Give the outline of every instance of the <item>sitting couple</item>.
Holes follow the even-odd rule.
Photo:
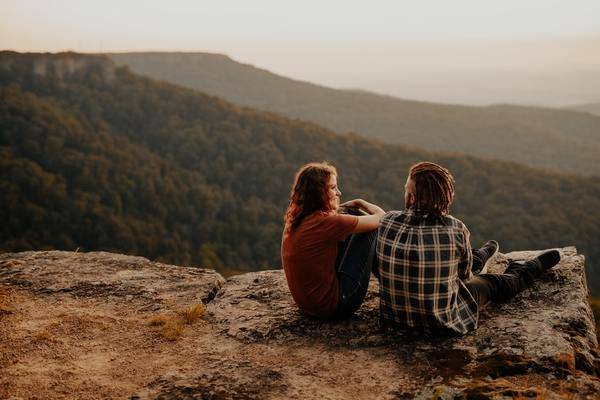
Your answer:
[[[434,163],[422,162],[410,167],[405,187],[405,210],[388,212],[359,198],[341,204],[336,169],[327,163],[313,163],[303,166],[296,175],[286,216],[281,249],[282,263],[291,294],[299,308],[307,314],[324,319],[340,319],[349,317],[359,308],[365,297],[372,271],[378,278],[380,285],[380,316],[382,324],[397,328],[463,334],[477,327],[478,310],[490,301],[506,301],[531,285],[536,278],[560,261],[560,253],[555,250],[548,251],[527,262],[511,262],[503,274],[486,274],[487,264],[498,251],[498,243],[490,240],[481,249],[471,250],[469,231],[463,223],[448,213],[454,196],[454,179],[448,170]]]

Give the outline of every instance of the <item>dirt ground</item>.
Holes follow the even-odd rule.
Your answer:
[[[134,395],[139,388],[145,386],[163,372],[192,368],[206,362],[206,357],[199,355],[206,344],[203,340],[209,327],[201,321],[186,327],[181,339],[172,341],[162,337],[157,328],[149,326],[152,314],[136,312],[103,299],[75,298],[68,295],[35,296],[26,290],[4,289],[6,293],[0,323],[0,367],[3,373],[0,377],[0,398],[122,398]]]
[[[219,398],[237,392],[240,398],[286,397],[299,398],[309,397],[340,398],[340,384],[344,383],[346,394],[365,399],[374,394],[385,397],[394,378],[394,363],[384,363],[372,352],[352,350],[331,352],[320,346],[298,349],[283,349],[265,344],[246,345],[218,336],[215,327],[201,318],[190,324],[185,324],[180,336],[169,339],[161,326],[151,326],[158,315],[174,318],[176,312],[140,312],[105,298],[78,298],[67,294],[35,295],[25,289],[2,286],[2,302],[0,316],[0,398],[20,399],[75,398],[101,399],[112,398]],[[354,363],[370,373],[357,380]],[[189,393],[190,386],[197,392],[198,397]],[[412,382],[403,382],[410,388]],[[394,387],[402,383],[396,380]]]

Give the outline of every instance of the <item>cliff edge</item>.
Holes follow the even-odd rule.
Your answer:
[[[372,280],[365,304],[350,321],[324,322],[304,316],[295,308],[281,270],[248,273],[226,279],[212,270],[161,264],[143,258],[101,252],[83,253],[53,251],[0,254],[0,398],[262,399],[277,398],[315,399],[364,398],[400,399],[405,398],[495,398],[499,397],[598,398],[600,394],[598,347],[585,278],[584,257],[571,247],[562,249],[562,262],[532,287],[508,303],[489,305],[482,313],[478,330],[460,338],[436,338],[382,331],[378,324],[377,282]],[[538,252],[518,252],[500,255],[490,272],[502,272],[509,260],[531,258]]]

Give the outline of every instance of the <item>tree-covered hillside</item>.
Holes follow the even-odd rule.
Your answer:
[[[549,173],[506,162],[488,161],[466,156],[430,153],[398,145],[389,145],[352,135],[341,136],[316,125],[249,109],[239,108],[217,98],[132,74],[125,67],[117,68],[106,58],[71,54],[49,55],[0,53],[0,221],[0,251],[54,248],[58,249],[105,250],[141,255],[178,264],[212,266],[222,271],[247,270],[279,266],[279,248],[282,220],[294,171],[304,162],[327,159],[337,166],[344,199],[360,196],[389,208],[402,208],[403,188],[408,165],[424,159],[440,162],[453,170],[458,185],[453,213],[470,227],[475,246],[492,237],[500,241],[503,251],[576,245],[588,258],[588,267],[600,257],[600,179]],[[590,282],[600,290],[600,278],[593,274]]]
[[[585,112],[596,115],[600,116],[600,103],[590,103],[588,104],[577,105],[575,106],[569,107],[570,110]]]
[[[412,145],[434,151],[448,151],[465,153],[479,157],[513,161],[532,166],[570,173],[600,176],[600,116],[570,110],[503,105],[487,107],[474,107],[410,101],[361,91],[338,90],[286,78],[252,66],[238,63],[223,55],[202,53],[124,53],[110,55],[117,63],[127,65],[135,72],[199,90],[225,99],[240,105],[281,113],[288,116],[314,122],[340,133],[351,132],[393,143]]]

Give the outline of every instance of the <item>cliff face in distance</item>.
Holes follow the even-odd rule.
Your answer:
[[[573,248],[564,248],[562,262],[532,287],[507,304],[491,304],[482,312],[479,329],[461,338],[432,338],[385,332],[378,327],[377,283],[373,280],[365,303],[350,321],[323,322],[300,315],[292,301],[281,269],[237,275],[225,280],[214,271],[161,264],[138,257],[107,253],[33,252],[0,254],[0,387],[0,397],[175,399],[242,399],[443,398],[539,397],[548,398],[593,398],[600,395],[599,368],[595,330],[589,304],[582,256]],[[501,272],[509,259],[530,259],[536,252],[502,254],[490,271]]]
[[[35,75],[46,77],[51,76],[60,80],[65,80],[76,74],[86,70],[92,70],[100,75],[100,79],[108,83],[112,82],[115,76],[115,64],[106,56],[101,56],[87,55],[71,52],[60,53],[58,55],[51,53],[35,53],[25,54],[7,51],[0,51],[0,69],[9,70],[15,67],[22,68],[24,60]]]

